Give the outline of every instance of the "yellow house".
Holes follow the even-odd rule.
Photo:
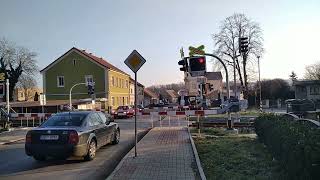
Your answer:
[[[111,108],[114,109],[118,107],[119,106],[126,105],[130,105],[129,90],[130,89],[129,84],[130,76],[127,74],[122,73],[118,71],[115,71],[111,69],[109,71],[109,91],[110,89],[108,100],[109,98],[109,105],[113,107]]]

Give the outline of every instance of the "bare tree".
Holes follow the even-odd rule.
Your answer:
[[[304,78],[310,80],[320,80],[320,62],[310,65],[306,66],[305,71],[305,73]]]
[[[31,51],[26,48],[23,47],[19,47],[3,38],[4,39],[0,39],[0,73],[5,73],[5,77],[9,79],[10,83],[9,90],[10,100],[12,100],[13,91],[15,87],[18,82],[21,75],[29,76],[30,78],[34,78],[37,72],[38,72],[38,68],[36,58],[36,53]]]
[[[264,50],[263,45],[262,31],[259,24],[249,19],[243,14],[238,14],[236,13],[222,21],[220,28],[220,32],[213,34],[213,39],[215,43],[215,53],[223,59],[226,63],[228,65],[232,67],[235,66],[239,80],[241,84],[244,96],[247,100],[248,96],[248,77],[249,67],[250,63],[256,64],[255,63],[256,56],[261,56]],[[248,37],[248,51],[241,57],[239,53],[239,37]]]
[[[33,77],[23,74],[19,77],[19,82],[17,83],[17,87],[23,89],[25,97],[25,101],[27,101],[32,98],[35,93],[35,88],[37,84],[35,79]]]

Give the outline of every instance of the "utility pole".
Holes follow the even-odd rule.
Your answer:
[[[261,90],[261,86],[260,71],[260,56],[257,56],[258,61],[258,65],[259,79],[259,108],[261,112],[262,110],[262,105]]]

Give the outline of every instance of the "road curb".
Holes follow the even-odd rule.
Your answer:
[[[18,141],[24,140],[26,138],[18,138],[20,139],[11,140],[7,142],[0,142],[0,145],[6,145],[17,142]]]
[[[133,148],[134,150],[134,145],[133,147],[129,149],[129,151],[128,150],[125,156],[124,156],[116,167],[112,172],[106,179],[107,180],[111,180],[114,176],[116,171],[118,171],[121,167],[124,162],[124,158],[125,160],[129,155],[129,153]],[[150,128],[146,130],[146,134],[145,132],[138,133],[138,142],[140,142],[143,138],[144,137],[150,132],[150,130],[154,129],[152,128]],[[141,133],[141,137],[139,140],[139,136]]]
[[[199,156],[194,142],[189,129],[188,127],[189,140],[190,139],[193,151],[193,152],[196,162],[198,169],[201,179],[202,180],[206,180],[206,176],[205,175],[202,167],[201,164]]]

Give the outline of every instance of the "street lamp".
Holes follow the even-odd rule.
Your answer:
[[[77,86],[80,85],[86,85],[86,83],[76,83],[78,84],[74,84],[70,89],[69,94],[69,101],[70,111],[72,111],[72,89]]]
[[[262,107],[261,92],[261,86],[260,71],[260,56],[258,55],[257,57],[258,61],[258,65],[259,79],[259,107],[260,111],[262,111]]]

